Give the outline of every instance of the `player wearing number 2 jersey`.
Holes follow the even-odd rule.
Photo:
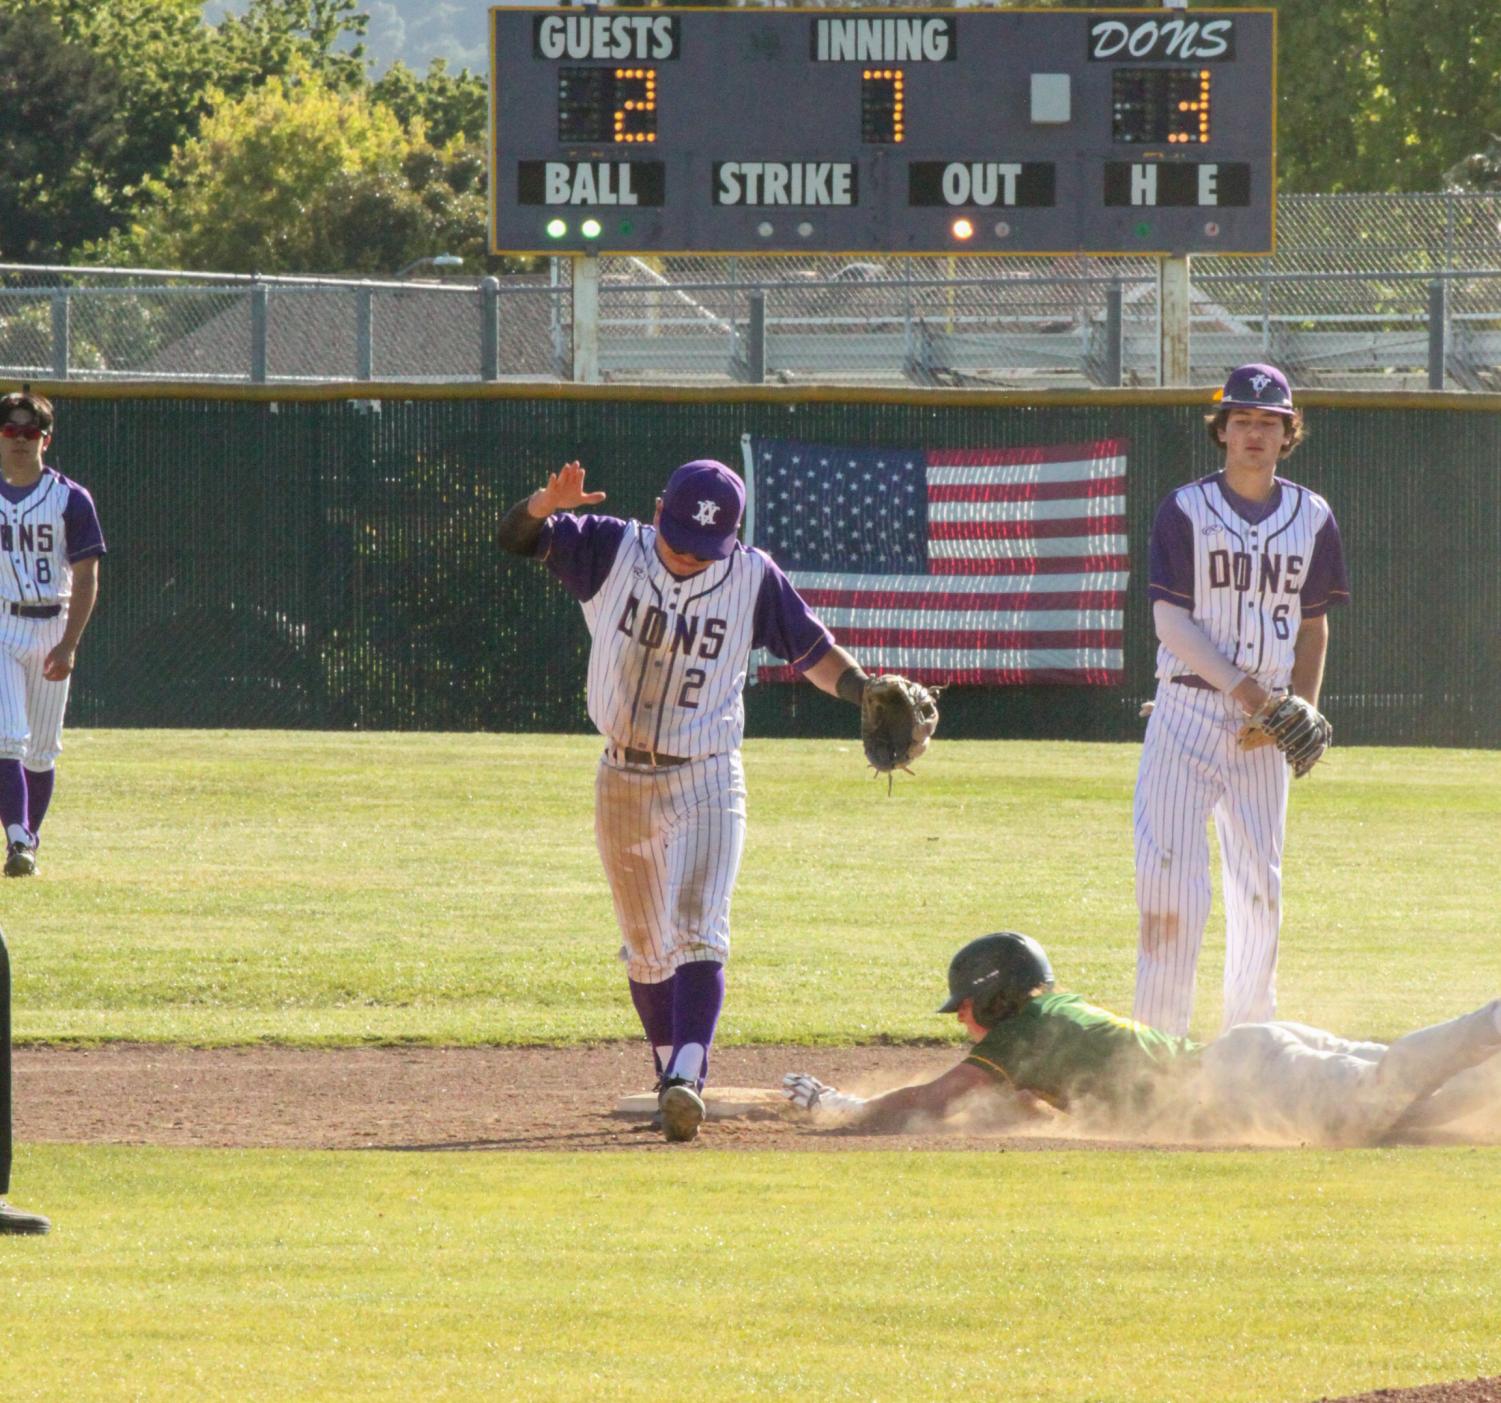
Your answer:
[[[746,498],[741,480],[717,460],[697,460],[674,471],[659,499],[652,524],[567,511],[604,500],[605,493],[584,491],[584,470],[574,461],[507,513],[497,533],[501,547],[540,560],[581,604],[591,638],[587,685],[589,717],[606,741],[596,778],[596,841],[612,892],[632,999],[655,1058],[663,1132],[669,1140],[692,1140],[704,1115],[701,1093],[724,993],[731,897],[746,837],[746,790],[740,751],[744,721],[743,693],[752,648],[767,648],[829,694],[859,705],[867,675],[834,640],[769,556],[736,540]]]
[[[1275,975],[1282,910],[1281,867],[1290,771],[1279,749],[1249,741],[1244,722],[1269,696],[1289,689],[1317,707],[1328,640],[1327,610],[1350,599],[1341,542],[1331,507],[1320,495],[1275,475],[1275,466],[1302,440],[1303,423],[1283,374],[1269,365],[1247,365],[1232,372],[1208,421],[1210,437],[1224,452],[1223,470],[1173,491],[1159,507],[1150,539],[1149,591],[1158,639],[1156,698],[1146,731],[1134,801],[1139,940],[1134,1014],[1138,1021],[1177,1035],[1189,1031],[1197,960],[1211,902],[1207,821],[1213,814],[1220,844],[1227,926],[1223,1026],[1275,1017]]]
[[[64,715],[77,648],[97,598],[99,559],[106,551],[93,501],[86,490],[42,462],[51,440],[55,413],[49,400],[25,390],[0,397],[0,657],[0,820],[6,829],[5,877],[23,877],[35,874],[38,835],[52,796]]]

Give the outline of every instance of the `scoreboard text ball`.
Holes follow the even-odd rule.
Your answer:
[[[1274,245],[1273,10],[614,10],[610,9],[492,9],[491,249],[498,253],[672,253],[1103,254],[1270,253]]]

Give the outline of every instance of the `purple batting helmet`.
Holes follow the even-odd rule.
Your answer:
[[[1294,412],[1292,393],[1285,375],[1275,367],[1265,364],[1248,364],[1233,370],[1216,398],[1219,408],[1254,408],[1291,416]]]
[[[663,491],[659,528],[668,546],[676,552],[706,560],[724,559],[732,554],[745,504],[745,488],[740,478],[718,460],[706,459],[685,463],[673,473]]]

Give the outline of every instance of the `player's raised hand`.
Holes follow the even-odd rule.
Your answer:
[[[548,484],[533,495],[529,508],[533,515],[544,516],[559,510],[568,510],[579,506],[590,505],[606,500],[604,491],[586,491],[585,486],[585,470],[576,459],[564,465],[558,472],[549,474]]]

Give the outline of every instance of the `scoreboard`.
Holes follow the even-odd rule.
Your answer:
[[[585,8],[491,10],[491,247],[497,253],[1188,254],[1274,251],[1274,10],[838,10]]]

